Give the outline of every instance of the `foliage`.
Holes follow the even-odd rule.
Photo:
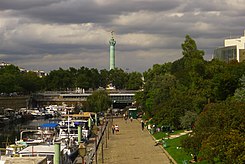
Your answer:
[[[38,77],[36,73],[32,72],[21,72],[18,67],[17,67],[13,65],[8,65],[10,66],[6,66],[0,69],[0,93],[4,93],[7,94],[17,92],[15,93],[28,94],[31,92],[34,92],[42,89],[43,83],[43,82],[40,77]]]
[[[109,73],[110,74],[109,79],[110,79],[110,83],[118,89],[121,89],[126,88],[126,83],[125,83],[128,79],[128,77],[126,73],[121,69],[115,68],[116,69],[111,69]]]
[[[88,111],[99,112],[106,111],[110,106],[111,105],[111,101],[106,91],[104,90],[97,90],[92,93],[92,95],[87,98],[87,109]]]
[[[128,82],[126,88],[128,90],[139,90],[142,86],[143,85],[142,76],[139,72],[131,72],[133,73],[129,73],[128,76]]]
[[[192,153],[201,153],[203,158],[211,162],[215,162],[232,163],[243,163],[244,161],[245,142],[244,141],[244,132],[245,104],[240,103],[240,104],[232,101],[223,102],[212,104],[208,104],[203,112],[199,116],[195,123],[195,127],[192,135],[183,141],[183,146],[187,150]]]
[[[245,103],[245,75],[244,75],[240,78],[239,82],[240,80],[240,84],[239,86],[235,91],[234,96],[234,100]]]
[[[197,115],[197,113],[195,112],[190,111],[186,111],[184,116],[180,117],[180,120],[182,128],[187,129],[191,129],[196,119]]]

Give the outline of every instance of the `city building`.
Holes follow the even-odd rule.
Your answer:
[[[113,30],[111,33],[111,38],[109,42],[110,48],[110,70],[113,69],[115,69],[115,48],[116,42],[113,36]]]
[[[222,60],[228,62],[232,60],[237,60],[239,62],[245,61],[245,29],[244,32],[244,36],[242,36],[239,38],[229,39],[225,39],[224,42],[224,47],[221,47],[214,50],[214,54],[213,58],[218,58],[216,59]]]
[[[37,74],[37,76],[39,76],[41,78],[48,75],[47,73],[41,70],[28,70],[24,68],[18,67],[20,71],[21,72],[25,73],[26,72],[33,72]],[[7,66],[12,65],[12,64],[4,62],[1,62],[0,64],[0,68],[3,68]]]
[[[0,63],[0,68],[11,65],[11,64],[3,62]]]

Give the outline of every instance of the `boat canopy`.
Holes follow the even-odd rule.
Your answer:
[[[39,127],[44,128],[55,128],[60,125],[57,123],[45,123],[43,124]]]

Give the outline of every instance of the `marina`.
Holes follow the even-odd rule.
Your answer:
[[[9,163],[16,163],[20,160],[36,162],[38,161],[43,164],[58,163],[70,164],[71,163],[77,163],[77,158],[82,158],[83,163],[91,163],[94,159],[100,141],[108,124],[108,119],[98,117],[96,113],[90,112],[82,112],[74,115],[70,110],[64,114],[60,114],[60,116],[54,115],[50,118],[46,117],[42,117],[43,111],[39,116],[31,117],[32,119],[22,122],[15,122],[2,124],[1,129],[1,149],[0,164]],[[31,111],[37,113],[41,113],[40,112]]]

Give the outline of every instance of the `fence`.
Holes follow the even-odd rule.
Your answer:
[[[95,164],[98,164],[98,158],[102,159],[101,160],[101,163],[104,163],[104,145],[106,149],[107,148],[107,144],[109,139],[110,129],[109,127],[111,127],[113,119],[112,120],[112,116],[111,119],[106,119],[103,125],[98,127],[99,129],[98,135],[95,138],[93,145],[88,148],[87,147],[87,152],[85,157],[84,158],[84,162],[87,164],[91,164],[95,162]],[[101,155],[101,157],[98,157],[98,155]]]

